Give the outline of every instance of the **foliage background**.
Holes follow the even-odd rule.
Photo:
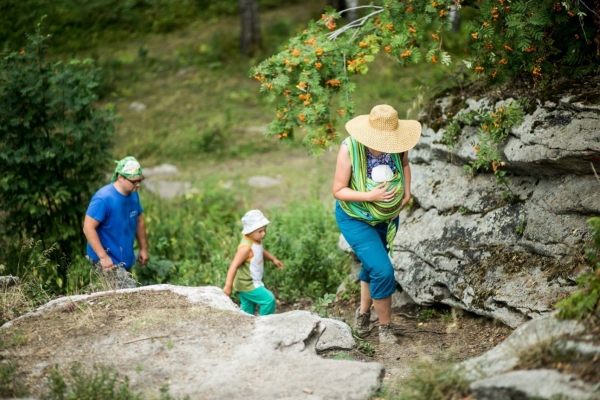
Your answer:
[[[94,92],[99,97],[94,106],[118,116],[108,144],[92,155],[106,161],[92,164],[109,174],[111,160],[132,154],[146,167],[166,162],[178,165],[181,180],[191,181],[195,194],[175,200],[160,200],[142,189],[153,261],[148,269],[136,269],[136,277],[144,283],[167,282],[222,285],[224,274],[238,240],[239,217],[250,208],[262,208],[276,217],[266,241],[273,251],[281,252],[290,268],[266,277],[284,299],[307,295],[315,298],[333,290],[348,261],[334,250],[336,231],[330,190],[335,160],[327,150],[317,159],[309,157],[302,144],[311,152],[334,146],[343,136],[341,124],[354,113],[367,113],[375,103],[394,104],[402,118],[413,118],[427,100],[459,83],[464,85],[481,79],[501,82],[525,68],[531,86],[540,90],[549,76],[534,74],[536,66],[559,73],[574,67],[582,75],[598,67],[594,48],[598,28],[591,15],[583,13],[588,1],[541,2],[539,14],[529,2],[465,1],[459,12],[463,22],[457,32],[450,29],[447,11],[453,1],[417,2],[375,2],[385,11],[368,20],[364,30],[352,38],[352,31],[336,31],[347,23],[322,0],[276,2],[268,0],[260,1],[264,52],[250,59],[239,56],[239,20],[234,2],[177,0],[136,0],[117,2],[106,0],[41,2],[37,0],[9,1],[0,4],[1,39],[11,53],[19,53],[26,33],[46,14],[42,29],[50,34],[48,61],[68,66],[71,58],[88,59],[89,71],[101,71]],[[43,235],[43,246],[21,246],[21,252],[1,260],[7,271],[28,270],[47,288],[69,293],[85,290],[90,281],[88,266],[77,251],[65,259],[63,249],[54,250],[52,263],[42,268],[27,261],[37,259],[55,238]],[[481,124],[482,141],[502,137],[519,116],[517,110],[513,115],[479,116],[470,123]],[[250,173],[281,177],[282,186],[257,190],[246,183]],[[497,141],[491,141],[474,169],[494,168]],[[89,186],[79,194],[86,197],[107,181],[99,176],[84,182]],[[143,102],[148,109],[141,113],[129,107],[132,102]],[[309,93],[297,88],[304,78],[315,89]],[[532,57],[532,45],[552,68]],[[485,124],[499,123],[497,132],[486,131]],[[576,59],[562,57],[576,48],[580,50]],[[68,283],[54,273],[64,266]],[[341,34],[336,44],[326,38],[333,32]],[[285,90],[294,91],[294,100],[285,97]],[[286,104],[294,108],[282,119]],[[251,75],[260,79],[258,83],[247,77],[252,66]],[[269,102],[279,96],[282,106]],[[76,227],[62,233],[76,235]],[[340,49],[346,53],[347,60],[340,59]],[[449,136],[446,144],[451,146],[454,136]],[[426,62],[426,69],[413,62]],[[268,125],[266,138],[260,135]],[[81,208],[88,201],[79,199]]]

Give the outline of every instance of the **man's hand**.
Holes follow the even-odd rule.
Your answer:
[[[231,286],[228,286],[226,285],[223,290],[224,293],[228,296],[230,296],[232,291],[232,290]]]
[[[149,260],[149,254],[147,250],[148,249],[141,249],[138,253],[138,262],[140,266],[142,266],[146,265]]]
[[[101,258],[99,261],[102,267],[102,270],[105,271],[110,271],[114,269],[115,269],[115,265],[113,263],[112,259],[109,257],[104,257],[106,258]]]

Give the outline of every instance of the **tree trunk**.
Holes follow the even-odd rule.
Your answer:
[[[328,0],[327,4],[332,7],[338,12],[357,7],[358,5],[358,0]],[[343,13],[342,16],[349,22],[355,21],[358,17],[357,10],[351,10]]]
[[[262,45],[260,33],[260,26],[257,0],[238,0],[239,4],[241,20],[241,34],[240,47],[241,53],[245,56],[250,56],[254,55],[256,51],[261,49]]]

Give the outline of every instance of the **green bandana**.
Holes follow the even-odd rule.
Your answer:
[[[134,178],[142,176],[142,171],[141,167],[139,163],[135,158],[131,156],[127,156],[119,161],[115,160],[117,166],[113,175],[110,182],[115,182],[117,179],[117,175],[121,175],[127,178]]]

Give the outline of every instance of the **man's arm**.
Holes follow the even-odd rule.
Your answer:
[[[146,265],[149,259],[148,246],[146,235],[146,227],[143,215],[139,215],[137,220],[136,237],[139,244],[140,249],[138,253],[138,261],[141,266]]]
[[[84,221],[83,232],[88,242],[95,253],[98,256],[103,270],[109,270],[114,268],[113,262],[106,252],[101,242],[97,233],[96,228],[99,226],[100,222],[91,217],[86,214]]]

